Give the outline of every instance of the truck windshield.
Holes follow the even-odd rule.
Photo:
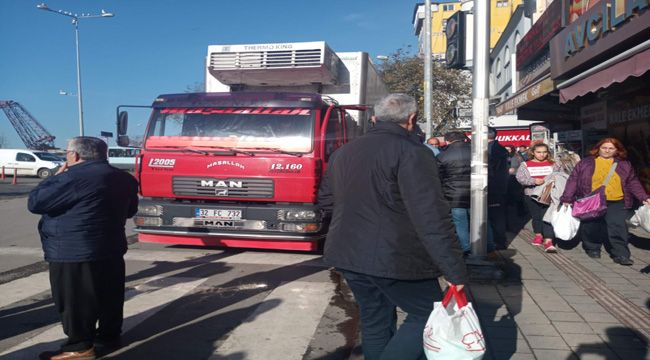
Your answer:
[[[146,147],[207,147],[247,148],[262,151],[266,149],[305,153],[310,152],[312,147],[313,121],[314,113],[313,109],[287,108],[164,108],[154,110],[151,123],[146,137]]]

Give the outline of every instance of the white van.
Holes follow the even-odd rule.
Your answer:
[[[109,164],[117,168],[124,170],[133,171],[135,167],[135,157],[140,153],[140,148],[119,147],[108,147],[108,160]]]
[[[57,168],[62,165],[65,161],[62,157],[44,151],[21,149],[0,149],[0,167],[5,167],[5,174],[9,176],[13,175],[15,168],[17,175],[35,175],[41,178],[46,178],[54,174]]]

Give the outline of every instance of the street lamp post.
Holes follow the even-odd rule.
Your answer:
[[[83,106],[80,65],[79,36],[78,24],[80,19],[90,18],[111,17],[115,15],[102,9],[100,14],[78,14],[67,11],[59,10],[54,10],[48,7],[45,3],[37,4],[36,8],[72,18],[72,24],[74,25],[75,33],[76,57],[77,88],[77,93],[79,120],[80,136],[84,136]]]

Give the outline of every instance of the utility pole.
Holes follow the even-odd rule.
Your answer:
[[[488,159],[487,132],[489,109],[489,89],[488,85],[489,65],[490,2],[483,0],[474,0],[473,11],[474,11],[473,84],[472,92],[473,104],[471,179],[471,187],[470,236],[472,256],[480,259],[486,257],[487,250],[487,163]]]
[[[425,30],[424,69],[424,115],[426,123],[425,130],[425,138],[428,138],[432,136],[432,91],[431,87],[432,81],[432,36],[431,29],[432,25],[431,20],[431,0],[425,0],[425,22],[424,26]]]

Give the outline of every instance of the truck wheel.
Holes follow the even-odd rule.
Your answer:
[[[50,169],[44,168],[42,168],[38,170],[37,174],[39,178],[44,179],[52,175],[52,171]]]

